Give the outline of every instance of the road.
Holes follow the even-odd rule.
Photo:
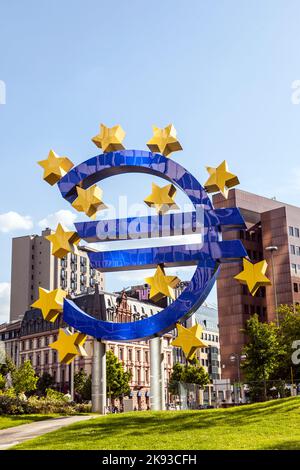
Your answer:
[[[78,422],[94,418],[91,416],[73,416],[71,417],[64,417],[45,420],[22,425],[0,430],[0,450],[4,450],[23,442],[37,437],[43,434],[54,431],[62,427]]]

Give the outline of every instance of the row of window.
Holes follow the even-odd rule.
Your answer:
[[[262,307],[253,305],[244,304],[244,314],[248,315],[252,315],[256,313],[262,320],[265,320],[266,318],[266,307]]]
[[[296,246],[292,244],[290,244],[290,254],[300,256],[300,246]]]
[[[27,359],[33,364],[33,358],[32,354],[29,354],[27,358],[26,357],[25,353],[24,355],[21,356],[21,361],[22,365],[25,361],[25,359]],[[35,366],[39,366],[42,365],[41,362],[41,354],[39,353],[35,355]],[[45,351],[44,356],[43,365],[48,365],[49,363],[49,352],[47,351]],[[56,351],[52,351],[52,363],[54,363],[54,365],[57,361],[57,353]]]
[[[38,338],[34,341],[33,339],[25,340],[21,341],[20,346],[20,348],[21,352],[27,350],[39,349],[43,347],[45,347],[49,345],[49,336],[44,336],[46,337],[40,337]],[[53,335],[53,342],[57,340],[57,335]]]
[[[289,226],[289,235],[292,236],[299,238],[300,236],[300,232],[299,228],[291,226]]]
[[[217,335],[206,333],[202,333],[202,339],[215,342],[218,342],[219,339]]]
[[[291,271],[292,275],[300,275],[300,264],[291,263]]]

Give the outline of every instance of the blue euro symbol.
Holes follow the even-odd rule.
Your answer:
[[[94,242],[130,239],[134,236],[130,227],[134,226],[140,239],[153,236],[176,235],[185,235],[201,231],[202,237],[201,243],[137,249],[131,249],[89,253],[91,266],[104,272],[110,272],[123,270],[151,268],[163,263],[165,267],[197,265],[195,272],[189,284],[177,299],[157,314],[142,320],[125,323],[115,323],[96,319],[84,312],[72,300],[65,300],[63,318],[65,322],[79,331],[99,339],[116,341],[145,340],[162,335],[172,329],[178,321],[188,317],[199,308],[211,290],[218,274],[220,263],[231,261],[248,256],[240,240],[221,241],[222,225],[227,231],[245,227],[243,218],[237,208],[214,209],[212,203],[204,189],[193,175],[176,162],[160,154],[138,150],[124,150],[98,155],[82,163],[68,172],[58,183],[61,194],[70,204],[77,198],[76,187],[79,186],[85,189],[106,178],[125,173],[146,173],[160,177],[172,183],[187,195],[194,207],[193,212],[175,214],[91,222],[81,222],[75,224],[79,236],[88,242]]]

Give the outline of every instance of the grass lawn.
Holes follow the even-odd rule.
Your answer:
[[[60,416],[61,415],[53,414],[42,415],[40,414],[33,414],[31,415],[14,415],[16,416],[8,415],[1,415],[0,418],[0,430],[20,425],[24,424],[28,424],[33,422],[53,418]]]
[[[86,449],[95,450],[164,449],[169,450],[222,449],[300,449],[300,397],[279,400],[227,409],[192,411],[142,412],[133,412],[125,414],[114,414],[75,424],[18,445],[13,449]]]

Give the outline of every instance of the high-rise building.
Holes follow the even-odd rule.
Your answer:
[[[266,274],[271,281],[275,280],[271,286],[261,287],[253,297],[246,286],[241,284],[233,277],[242,270],[242,263],[234,263],[222,264],[217,283],[221,354],[223,367],[221,376],[235,380],[237,376],[237,364],[230,361],[230,356],[234,353],[240,355],[246,340],[243,330],[247,319],[256,312],[262,321],[276,321],[276,311],[275,304],[296,304],[300,302],[300,208],[277,201],[236,189],[231,189],[227,200],[219,193],[212,198],[215,208],[236,207],[240,209],[246,224],[247,230],[229,231],[223,233],[223,239],[241,239],[248,253],[248,257],[254,263],[264,259],[268,262],[268,268]],[[274,267],[274,274],[272,268],[272,256]],[[268,247],[277,247],[268,251]]]
[[[77,253],[70,253],[63,259],[58,259],[51,254],[51,243],[44,237],[52,233],[50,229],[46,229],[39,235],[31,235],[13,238],[12,243],[11,297],[10,310],[10,321],[16,320],[23,315],[25,311],[29,310],[31,305],[39,297],[38,288],[41,287],[50,290],[61,288],[74,295],[86,293],[93,289],[96,282],[99,286],[100,290],[104,290],[104,275],[98,271],[91,269],[87,251],[94,251],[90,248],[86,247],[78,247]]]

